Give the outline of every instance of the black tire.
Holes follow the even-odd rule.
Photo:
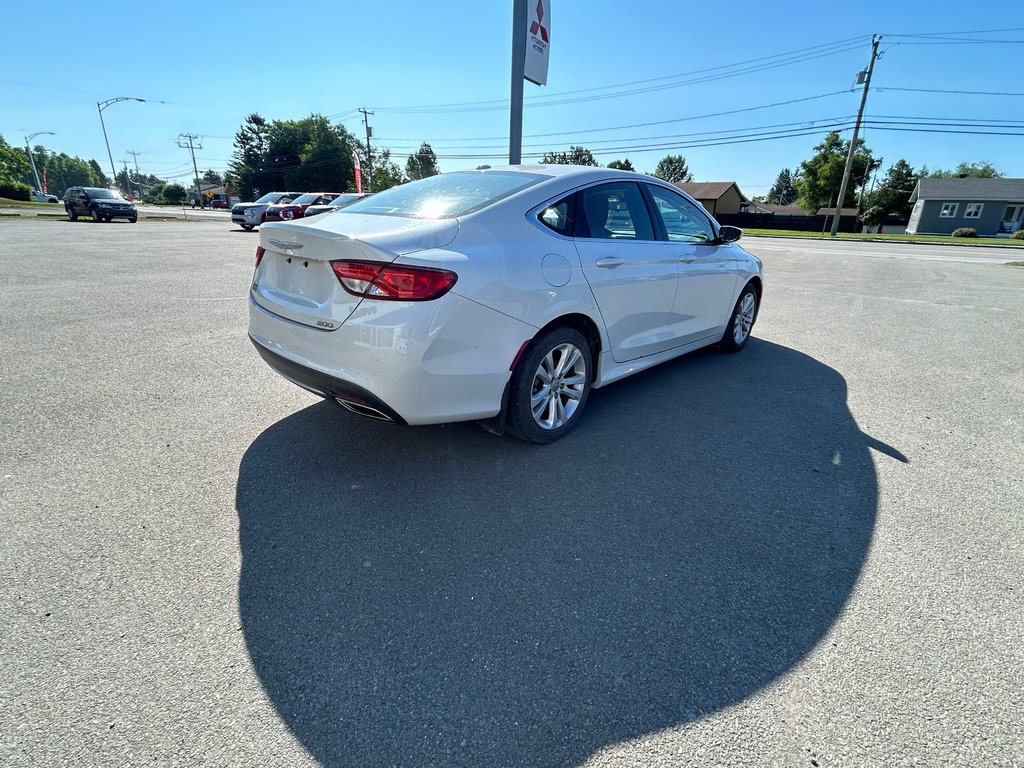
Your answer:
[[[98,208],[94,207],[90,209],[90,214],[94,222],[98,223],[102,221],[103,217]]]
[[[759,309],[759,304],[757,291],[753,283],[748,283],[740,293],[720,344],[723,349],[730,352],[737,352],[744,348],[749,340]]]
[[[138,219],[137,217],[131,217],[128,219],[129,223],[137,223]]]
[[[589,345],[580,331],[567,327],[556,327],[538,336],[531,344],[521,358],[511,377],[507,421],[507,430],[513,435],[525,441],[540,444],[550,443],[564,436],[578,423],[589,396],[593,370],[592,352]],[[536,414],[532,403],[538,395]],[[550,382],[557,384],[557,389],[553,391]]]
[[[240,224],[240,226],[243,230],[250,231],[253,229],[253,225],[242,223],[244,224]]]
[[[69,221],[73,222],[77,220],[78,216],[76,211],[71,207],[66,206],[65,209],[69,219]]]

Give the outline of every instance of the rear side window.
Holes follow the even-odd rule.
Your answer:
[[[539,221],[547,227],[558,234],[571,237],[575,223],[575,196],[571,196],[548,206],[542,210],[538,216]]]
[[[576,232],[577,237],[596,239],[623,239],[651,241],[656,239],[646,204],[639,188],[635,183],[627,182],[602,185],[582,190],[579,194],[581,202]]]

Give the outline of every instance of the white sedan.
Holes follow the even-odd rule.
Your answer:
[[[365,416],[410,425],[479,420],[490,430],[542,444],[560,438],[579,422],[591,390],[712,343],[734,352],[747,344],[762,296],[762,263],[739,246],[740,229],[717,224],[698,203],[672,185],[642,174],[591,167],[541,165],[492,168],[439,175],[393,188],[354,203],[329,216],[262,226],[250,294],[250,337],[265,362],[291,382]]]

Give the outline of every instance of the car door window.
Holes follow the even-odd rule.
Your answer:
[[[655,203],[655,208],[664,225],[669,241],[678,242],[704,243],[713,241],[715,237],[714,231],[707,217],[703,214],[691,203],[683,197],[663,188],[652,185],[647,185]]]
[[[580,191],[581,211],[577,228],[577,237],[601,239],[655,240],[654,229],[642,193],[636,184],[627,182],[601,185]]]

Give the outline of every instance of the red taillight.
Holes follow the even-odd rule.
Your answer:
[[[457,273],[442,269],[356,261],[332,261],[331,265],[339,281],[346,291],[354,295],[383,300],[422,301],[439,298],[452,288],[458,279]]]
[[[280,217],[284,220],[290,220],[294,218],[295,211],[294,209],[286,208],[280,212]]]
[[[258,269],[262,259],[267,250],[260,245],[258,245],[256,249],[256,261],[255,265]]]

